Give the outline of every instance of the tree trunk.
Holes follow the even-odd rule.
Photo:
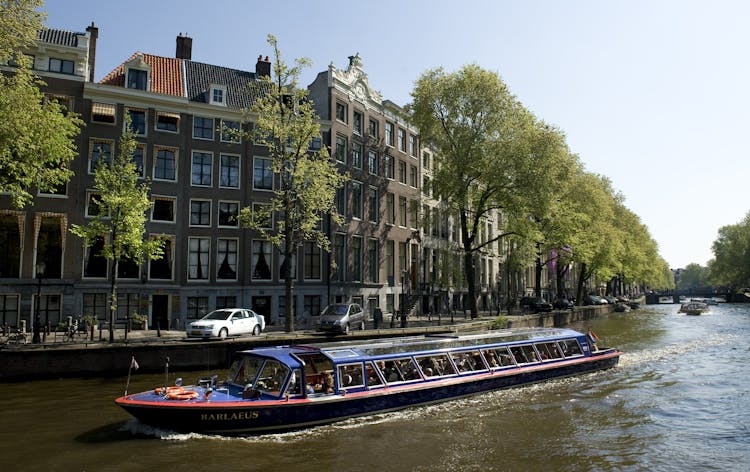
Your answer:
[[[536,297],[541,297],[542,283],[542,273],[544,265],[542,262],[541,257],[539,250],[538,250],[535,261],[535,284],[534,293]]]
[[[583,304],[583,286],[586,279],[586,263],[582,263],[581,266],[577,285],[576,302],[577,305],[580,306]]]
[[[114,343],[114,325],[117,306],[117,274],[119,261],[115,258],[112,263],[111,276],[110,299],[109,328],[109,342]]]
[[[292,241],[293,233],[292,223],[287,219],[285,227],[285,240],[284,244],[285,264],[284,270],[285,290],[285,328],[286,332],[294,332],[294,309],[292,290],[293,279],[292,268],[292,259],[295,246]],[[291,215],[291,201],[287,199],[287,215]]]

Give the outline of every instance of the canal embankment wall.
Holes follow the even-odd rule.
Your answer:
[[[104,342],[84,342],[72,344],[27,344],[7,346],[0,350],[0,382],[6,382],[77,377],[118,377],[127,375],[133,357],[142,372],[163,372],[168,368],[171,373],[204,371],[208,373],[226,368],[233,352],[256,347],[291,344],[307,344],[325,341],[364,339],[473,331],[488,328],[497,317],[484,312],[481,317],[473,320],[461,318],[452,323],[442,320],[438,323],[435,319],[410,321],[410,326],[404,327],[355,331],[347,336],[327,336],[307,330],[291,333],[270,331],[255,337],[237,337],[218,342],[185,340],[183,332],[162,333],[152,337],[131,333],[131,341],[110,343]],[[613,306],[582,306],[571,310],[544,313],[504,316],[508,328],[529,327],[563,327],[575,322],[587,320],[612,311]]]

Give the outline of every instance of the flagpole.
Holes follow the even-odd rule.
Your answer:
[[[137,363],[134,356],[131,356],[131,362],[129,366],[127,380],[124,395],[127,395],[128,390],[131,377],[131,373],[134,366],[137,370]]]

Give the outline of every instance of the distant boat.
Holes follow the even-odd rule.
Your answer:
[[[688,315],[699,315],[705,313],[709,311],[709,307],[706,303],[699,301],[690,301],[690,302],[682,304],[680,308],[679,313],[684,313]]]
[[[621,302],[620,302],[615,305],[614,310],[616,312],[628,312],[632,309],[631,308],[628,304]]]

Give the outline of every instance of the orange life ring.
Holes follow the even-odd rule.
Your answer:
[[[156,388],[154,392],[158,395],[160,395],[181,394],[185,392],[183,387],[177,386],[169,386],[171,387],[161,388],[163,387]]]
[[[167,393],[167,398],[174,400],[189,400],[195,398],[199,396],[198,392],[194,391],[186,391],[182,390],[184,391],[180,393]]]

